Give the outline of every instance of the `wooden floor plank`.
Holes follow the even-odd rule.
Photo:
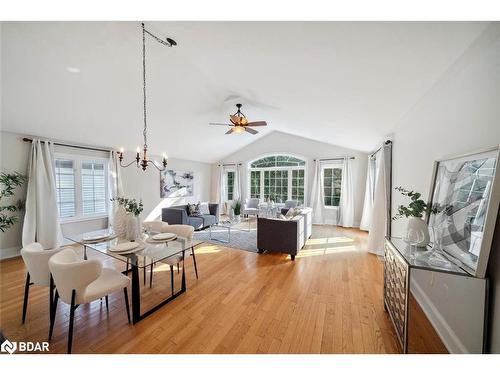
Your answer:
[[[294,262],[286,254],[258,254],[207,243],[198,249],[196,256],[200,278],[196,280],[191,257],[185,262],[188,292],[134,326],[127,323],[122,292],[111,295],[109,313],[99,301],[77,308],[73,349],[76,353],[400,353],[391,322],[383,307],[382,296],[383,263],[375,256],[365,251],[366,233],[353,229],[343,229],[331,226],[314,226],[313,235]],[[25,270],[21,259],[17,258],[0,262],[0,327],[6,337],[15,341],[46,341],[48,332],[48,289],[34,286],[31,290],[26,324],[20,324],[24,288]],[[417,305],[410,311],[415,318],[410,331],[417,333],[410,343],[418,353],[447,351]],[[144,303],[150,304],[170,293],[170,269],[160,264],[155,268],[153,288],[141,284]],[[50,345],[51,353],[65,353],[70,308],[63,303],[59,303],[53,339]],[[89,257],[99,259],[107,266],[122,270],[124,265],[117,261],[89,251]],[[180,276],[175,270],[176,287],[180,286]]]

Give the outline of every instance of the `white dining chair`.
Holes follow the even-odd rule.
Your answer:
[[[54,292],[54,286],[48,264],[49,258],[61,250],[60,248],[44,250],[43,246],[39,243],[35,242],[26,246],[21,249],[21,255],[27,269],[22,316],[22,324],[25,324],[29,295],[29,290],[31,285],[49,287],[49,317],[52,312]]]
[[[165,222],[157,221],[149,221],[143,223],[144,227],[150,230],[162,233],[173,233],[182,238],[186,239],[187,243],[186,249],[187,248],[191,247],[191,255],[193,258],[196,278],[198,279],[198,273],[196,260],[194,246],[190,246],[192,243],[194,232],[194,228],[189,225],[179,225],[181,224],[169,225]],[[177,265],[177,271],[179,274],[179,265],[182,261],[183,254],[177,254],[177,255],[164,260],[161,262],[170,265],[171,283],[172,296],[174,293],[174,280],[173,269],[174,265]],[[150,287],[152,287],[153,269],[153,264],[151,265],[150,280]]]
[[[56,291],[54,300],[53,313],[51,317],[51,325],[54,326],[57,308],[57,304],[59,297],[65,303],[70,305],[70,311],[67,352],[71,353],[72,345],[74,318],[75,311],[79,305],[88,303],[106,296],[123,289],[125,300],[126,310],[129,324],[131,323],[127,288],[130,282],[129,278],[118,271],[108,268],[104,268],[98,260],[79,260],[73,248],[67,248],[52,256],[49,260],[49,268],[55,283]]]

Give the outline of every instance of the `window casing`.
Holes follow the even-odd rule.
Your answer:
[[[59,215],[61,221],[66,222],[90,219],[95,218],[106,217],[108,213],[108,204],[109,200],[108,185],[108,160],[103,158],[94,158],[82,156],[55,154],[55,171],[57,198]]]
[[[323,202],[325,207],[338,207],[340,202],[341,191],[342,171],[343,169],[341,164],[331,164],[322,166],[322,184],[323,188],[324,202]]]
[[[259,198],[263,200],[270,199],[278,203],[283,203],[287,200],[297,200],[304,205],[305,193],[305,175],[306,161],[291,155],[269,155],[253,161],[249,163],[249,179],[248,190],[251,198]]]

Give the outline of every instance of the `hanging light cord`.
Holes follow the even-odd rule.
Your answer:
[[[138,151],[135,161],[138,167],[141,166],[143,170],[146,170],[149,161],[147,158],[147,151],[148,147],[147,142],[147,103],[146,80],[146,47],[145,43],[146,35],[147,34],[154,38],[158,42],[166,46],[171,47],[178,44],[172,39],[166,37],[166,42],[145,29],[144,23],[141,23],[142,31],[142,53],[143,83],[143,121],[144,119],[143,138],[144,142],[143,147],[143,158],[141,162]],[[123,152],[120,152],[119,155],[121,167],[127,167],[135,162],[133,161],[126,165],[122,165],[123,156]],[[163,163],[163,169],[165,169],[167,162],[164,156]],[[156,168],[162,170],[157,165],[153,162]]]
[[[144,127],[143,132],[144,144],[144,150],[147,150],[147,118],[146,95],[146,66],[145,33],[145,27],[143,22],[142,25],[142,34],[143,50],[142,48],[143,54],[142,62],[143,64],[143,105]]]

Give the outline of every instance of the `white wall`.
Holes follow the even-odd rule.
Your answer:
[[[194,172],[194,196],[176,199],[160,199],[160,178],[159,173],[155,168],[150,168],[145,172],[133,166],[121,170],[124,192],[127,197],[143,199],[144,206],[143,219],[155,219],[161,215],[161,207],[189,202],[208,201],[211,193],[211,164],[190,161],[179,159],[170,159],[168,168],[177,170]],[[0,132],[1,151],[0,149],[1,171],[10,172],[17,171],[27,175],[28,156],[31,144],[22,140],[25,135],[6,132]],[[0,259],[6,258],[18,255],[21,247],[22,216],[20,222],[16,224],[5,233],[0,233]],[[101,218],[63,223],[61,227],[64,235],[80,233],[106,228],[108,224],[107,218]],[[76,153],[80,155],[106,156],[106,153],[95,152],[57,146],[54,151],[66,153]],[[25,199],[26,187],[17,190],[14,199]],[[159,156],[152,155],[153,159],[160,160]],[[135,155],[127,154],[128,160]]]
[[[142,199],[144,206],[144,210],[140,217],[144,220],[154,220],[161,217],[161,208],[170,206],[209,200],[211,195],[211,164],[185,160],[181,159],[169,158],[167,168],[179,171],[189,171],[194,172],[194,187],[193,196],[188,197],[168,198],[160,198],[160,172],[152,166],[145,171],[132,166],[121,170],[124,195],[131,198]],[[126,153],[125,158],[130,161],[136,154]],[[159,156],[151,156],[156,160],[162,160]]]
[[[241,171],[242,177],[242,193],[246,198],[248,195],[247,189],[248,171],[247,166],[249,161],[266,154],[285,153],[303,157],[306,161],[306,204],[310,204],[310,196],[314,175],[314,159],[329,158],[348,156],[354,156],[355,160],[352,160],[355,209],[355,225],[359,226],[361,218],[364,199],[365,183],[367,167],[367,154],[353,150],[330,144],[316,141],[293,135],[275,131],[223,159],[222,163],[237,162],[242,162],[242,167]],[[212,199],[216,199],[215,194],[216,190],[217,172],[217,166],[215,163],[212,168],[212,190],[213,192]]]
[[[393,161],[393,186],[402,186],[421,192],[426,198],[429,191],[434,160],[453,154],[458,154],[498,145],[500,140],[500,24],[493,22],[434,86],[399,123],[394,133]],[[428,314],[449,349],[460,352],[463,347],[466,351],[477,352],[482,338],[477,335],[476,324],[470,322],[482,318],[478,305],[482,303],[480,296],[469,289],[463,288],[460,279],[450,279],[436,274],[435,279],[428,273],[419,273],[414,274],[415,280],[425,297],[419,300]],[[494,352],[500,353],[500,301],[492,312],[496,325]],[[406,222],[401,220],[392,223],[393,236],[403,235]],[[393,215],[397,206],[404,201],[400,195],[393,193]],[[450,324],[451,336],[439,323],[440,318]]]
[[[30,145],[22,141],[22,136],[6,132],[0,132],[1,137],[0,144],[0,171],[8,173],[18,172],[25,175],[27,174],[28,156]],[[14,255],[17,255],[21,242],[21,236],[23,215],[19,215],[20,221],[4,233],[0,232],[0,259]],[[26,193],[26,186],[15,190],[15,195],[12,200],[14,202],[25,197]]]

